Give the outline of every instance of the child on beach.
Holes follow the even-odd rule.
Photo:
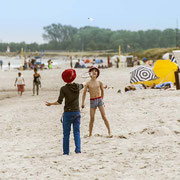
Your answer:
[[[35,95],[35,88],[36,86],[37,95],[39,95],[39,87],[41,87],[41,83],[40,78],[41,78],[39,73],[37,73],[37,69],[35,67],[34,71],[33,80],[33,95]]]
[[[90,96],[90,115],[89,132],[89,137],[92,136],[92,132],[94,121],[95,114],[97,107],[99,108],[102,118],[103,119],[106,126],[108,130],[109,137],[113,136],[111,134],[110,126],[106,116],[104,108],[104,104],[103,100],[104,94],[103,84],[101,81],[97,81],[97,79],[100,73],[99,69],[95,67],[92,67],[89,71],[91,78],[92,79],[88,82],[87,83],[84,89],[84,90],[82,98],[82,107],[83,109],[85,105],[84,104],[85,99],[87,90],[89,90]]]
[[[73,69],[66,69],[62,74],[62,78],[67,84],[60,89],[60,94],[58,100],[55,102],[54,103],[46,102],[46,106],[57,105],[63,104],[62,103],[62,102],[65,97],[65,102],[63,118],[63,154],[65,155],[69,155],[69,139],[71,128],[71,124],[73,124],[73,129],[75,145],[75,152],[77,153],[81,153],[81,148],[80,129],[80,120],[81,118],[79,106],[79,95],[80,91],[84,86],[86,84],[71,83],[75,80],[76,76],[76,71]]]
[[[18,76],[15,81],[14,85],[15,87],[17,83],[17,87],[18,93],[21,97],[22,95],[22,94],[24,91],[25,81],[23,77],[21,75],[21,71],[20,73],[19,71]]]

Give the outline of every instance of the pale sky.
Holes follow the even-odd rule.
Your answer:
[[[85,26],[96,26],[102,28],[109,28],[113,30],[130,30],[135,31],[139,30],[156,29],[163,30],[167,28],[177,28],[177,22],[180,29],[180,0],[110,0],[42,0],[0,0],[0,42],[20,42],[24,41],[27,43],[37,42],[38,43],[44,43],[42,36],[43,32],[43,27],[50,25],[53,23],[60,23],[63,25],[71,25],[78,28]],[[95,20],[93,21],[88,21],[89,16]]]

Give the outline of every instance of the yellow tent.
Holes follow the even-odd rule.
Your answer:
[[[146,85],[151,86],[155,83],[156,85],[161,84],[165,82],[170,82],[170,81],[174,83],[175,83],[175,77],[174,72],[178,70],[178,65],[176,63],[172,62],[169,60],[157,60],[154,65],[154,66],[153,70],[157,77],[159,77],[159,78],[155,80],[140,82],[135,83],[138,84],[142,83]]]

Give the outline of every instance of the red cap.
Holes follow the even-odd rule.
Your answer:
[[[65,70],[62,74],[62,79],[65,81],[63,82],[70,83],[75,80],[76,76],[76,71],[73,69],[69,69]]]

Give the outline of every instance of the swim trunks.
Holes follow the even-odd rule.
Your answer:
[[[90,101],[90,108],[95,108],[96,110],[96,108],[101,106],[105,104],[104,103],[102,97],[98,97],[96,98],[91,98]]]

